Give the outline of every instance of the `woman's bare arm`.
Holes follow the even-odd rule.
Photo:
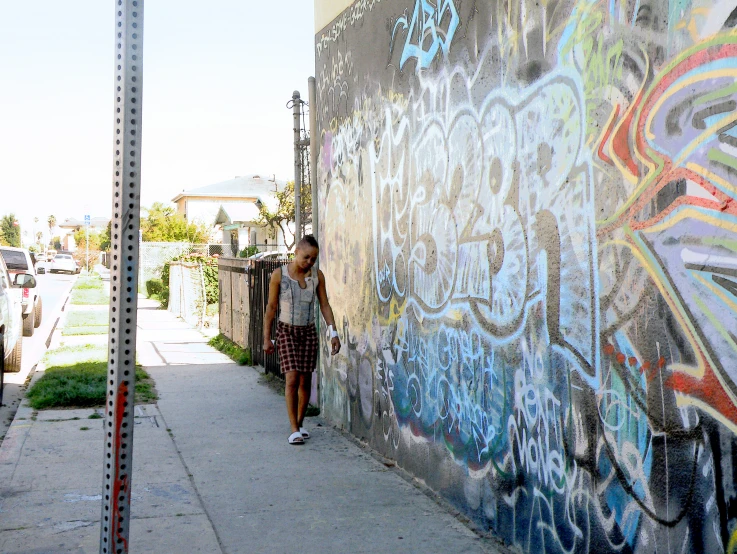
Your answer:
[[[335,330],[335,320],[333,312],[329,302],[327,294],[324,273],[320,270],[318,270],[318,284],[317,291],[318,299],[323,317],[327,325],[332,326]],[[337,354],[340,349],[340,340],[337,336],[331,338],[331,351],[332,355]]]
[[[266,353],[272,353],[275,347],[271,341],[271,330],[273,321],[275,317],[278,305],[281,277],[281,268],[278,268],[272,272],[269,284],[269,292],[268,301],[264,317],[263,333],[264,345],[264,349]]]

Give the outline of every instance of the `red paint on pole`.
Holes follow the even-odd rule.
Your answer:
[[[128,542],[125,536],[120,533],[121,528],[119,524],[121,519],[120,506],[120,497],[121,493],[127,495],[130,493],[130,483],[127,470],[121,477],[121,446],[124,439],[122,436],[123,432],[123,422],[125,411],[127,407],[128,388],[125,382],[121,382],[116,395],[115,418],[116,440],[113,451],[114,467],[113,502],[113,507],[111,517],[111,525],[113,525],[113,533],[116,539],[116,543],[120,540],[123,545],[124,551],[128,552]],[[126,515],[122,517],[130,517]]]

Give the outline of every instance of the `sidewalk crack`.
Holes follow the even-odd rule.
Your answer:
[[[190,470],[179,449],[173,434],[170,429],[163,414],[159,408],[159,416],[161,417],[163,425],[169,432],[168,434],[174,446],[178,456],[187,474],[188,478],[203,511],[212,529],[222,554],[228,554],[216,527],[204,501],[196,484],[193,475]]]

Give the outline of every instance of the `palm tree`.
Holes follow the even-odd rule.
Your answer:
[[[50,241],[54,240],[53,239],[53,230],[56,225],[57,220],[55,216],[54,215],[50,215],[47,220],[48,226],[49,226],[50,236]]]

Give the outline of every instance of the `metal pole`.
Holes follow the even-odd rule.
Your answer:
[[[85,238],[86,242],[86,271],[88,275],[89,273],[89,225],[87,222],[85,225],[86,234]]]
[[[312,234],[319,242],[318,225],[318,202],[317,185],[318,181],[317,176],[317,162],[319,154],[320,134],[317,128],[316,77],[309,77],[308,82],[309,119],[310,129],[309,133],[310,139],[310,170],[312,202]]]
[[[117,0],[115,8],[116,16],[114,145],[113,194],[111,237],[110,307],[107,399],[106,404],[103,494],[100,543],[100,554],[127,554],[129,549],[130,501],[132,478],[137,308],[139,257],[141,120],[144,0]]]
[[[301,159],[300,136],[301,122],[300,120],[301,100],[299,91],[294,90],[292,98],[293,106],[294,130],[294,161],[295,165],[294,172],[294,192],[295,214],[295,245],[302,239],[301,226]]]
[[[310,127],[309,131],[310,143],[310,183],[312,203],[312,233],[319,244],[318,196],[317,162],[319,153],[320,135],[317,125],[316,81],[315,77],[308,77],[308,86],[309,120]],[[317,398],[318,408],[321,409],[321,373],[319,369],[319,348],[318,350],[317,393]],[[320,336],[320,314],[319,308],[314,310],[315,316],[315,324],[318,337]],[[319,270],[319,256],[315,265]]]

